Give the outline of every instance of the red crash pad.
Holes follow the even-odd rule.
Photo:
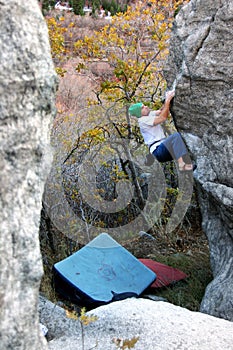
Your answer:
[[[159,288],[170,285],[171,284],[186,278],[187,276],[185,273],[178,269],[155,261],[150,259],[146,259],[140,258],[139,261],[140,261],[146,266],[154,272],[156,273],[157,277],[155,281],[150,285],[150,288]]]

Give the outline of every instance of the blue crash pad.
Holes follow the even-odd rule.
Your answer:
[[[67,299],[79,304],[88,306],[96,306],[105,304],[117,300],[121,300],[133,296],[138,297],[156,278],[156,274],[148,268],[129,252],[106,233],[102,233],[74,254],[59,262],[54,265],[54,278],[56,291],[61,294]]]

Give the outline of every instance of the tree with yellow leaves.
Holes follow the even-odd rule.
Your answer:
[[[64,124],[64,132],[60,133],[59,138],[63,137],[62,147],[57,150],[64,154],[67,146],[67,151],[63,158],[62,186],[72,208],[77,208],[76,212],[86,224],[89,239],[89,228],[94,226],[103,228],[124,226],[130,221],[134,220],[145,206],[147,193],[142,192],[140,172],[134,161],[134,157],[143,142],[137,126],[132,125],[126,109],[130,103],[139,100],[152,107],[161,107],[161,97],[166,87],[163,77],[163,71],[169,47],[169,36],[174,14],[179,1],[151,0],[150,5],[144,1],[128,9],[124,14],[120,13],[113,17],[111,22],[106,25],[99,31],[95,31],[93,35],[80,40],[75,43],[75,51],[77,56],[83,60],[76,70],[81,70],[94,60],[103,60],[108,63],[109,71],[101,81],[99,87],[95,90],[97,99],[94,103],[100,105],[75,115],[75,124],[70,116]],[[96,177],[101,184],[94,190],[89,188],[88,185],[95,182],[92,176],[95,170],[85,171],[87,184],[83,182],[82,190],[86,188],[86,193],[77,190],[76,183],[69,183],[69,169],[75,164],[76,176],[80,177],[82,161],[89,151],[91,164],[95,165],[98,151],[103,155],[100,170]],[[118,207],[118,197],[117,184],[126,179],[132,180],[134,187],[134,198],[128,200],[128,192],[124,191],[125,198],[120,198],[126,206]],[[109,202],[116,204],[117,212],[100,210],[99,206],[103,201],[103,205]],[[114,160],[108,160],[106,154],[113,154],[114,150]],[[147,217],[143,214],[142,220],[146,221]],[[96,200],[96,206],[92,207],[94,200]],[[75,223],[75,232],[79,231]],[[74,139],[69,136],[74,133]],[[92,146],[97,148],[92,152]],[[81,126],[82,122],[84,126],[82,130]],[[70,135],[67,131],[72,130]],[[70,129],[67,127],[70,122]],[[67,216],[63,215],[66,221]]]
[[[165,83],[163,77],[163,70],[168,52],[170,31],[175,12],[177,8],[183,1],[152,0],[139,2],[133,7],[129,7],[125,13],[120,13],[113,17],[112,21],[99,31],[95,31],[93,35],[80,40],[75,43],[76,54],[82,57],[86,64],[94,59],[104,60],[108,62],[110,73],[109,79],[102,81],[96,93],[99,104],[104,101],[128,103],[135,100],[143,100],[148,103],[157,103],[161,96],[165,88]]]

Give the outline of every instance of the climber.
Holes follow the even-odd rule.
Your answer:
[[[176,92],[172,91],[167,91],[165,101],[161,109],[155,111],[151,111],[149,107],[140,102],[134,104],[129,107],[129,114],[138,118],[139,127],[142,135],[146,144],[148,145],[150,153],[161,163],[174,160],[174,158],[177,162],[179,171],[193,171],[193,166],[190,160],[187,149],[181,136],[180,133],[176,132],[167,137],[165,135],[163,129],[161,125],[167,118],[169,114],[171,100],[172,100]]]

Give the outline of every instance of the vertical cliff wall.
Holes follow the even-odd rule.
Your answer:
[[[38,293],[42,269],[39,247],[38,230],[40,215],[43,186],[46,177],[46,173],[50,166],[50,157],[48,131],[51,115],[54,110],[53,102],[56,78],[51,58],[46,25],[39,9],[37,0],[9,0],[0,2],[0,93],[0,165],[1,172],[0,183],[0,219],[1,223],[0,242],[0,348],[6,350],[10,349],[19,350],[39,350],[47,347],[39,328],[37,312]]]
[[[209,240],[210,254],[214,278],[212,282],[207,288],[201,307],[201,311],[230,320],[233,320],[233,216],[233,93],[233,0],[192,0],[178,14],[174,24],[171,42],[171,49],[166,74],[167,82],[171,87],[173,82],[177,78],[177,88],[172,111],[177,128],[182,132],[190,151],[197,164],[197,169],[194,174],[198,188],[204,230]]]

